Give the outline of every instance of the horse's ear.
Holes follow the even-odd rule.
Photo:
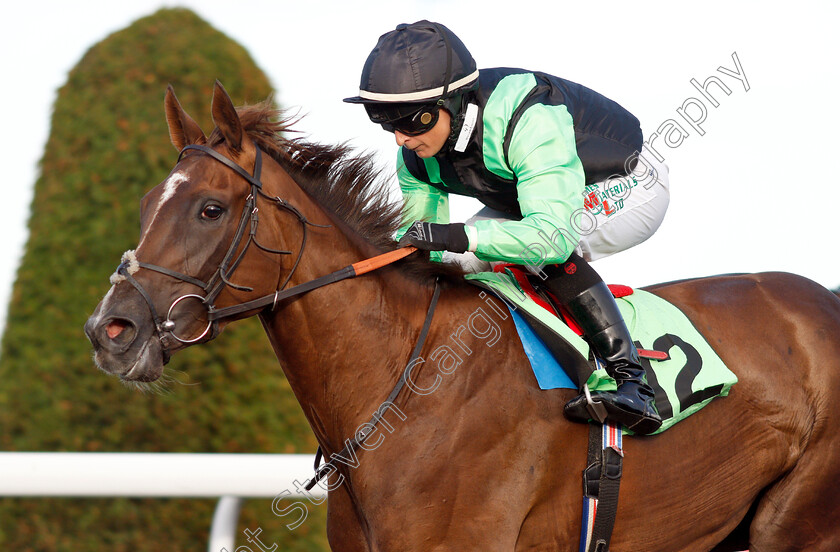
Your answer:
[[[232,101],[221,83],[217,80],[215,83],[212,105],[212,113],[213,121],[219,129],[226,142],[228,147],[236,151],[240,151],[243,137],[243,127]]]
[[[174,92],[173,86],[169,85],[165,95],[165,109],[171,142],[179,152],[186,146],[192,144],[205,144],[207,140],[203,132],[199,126],[182,108]]]

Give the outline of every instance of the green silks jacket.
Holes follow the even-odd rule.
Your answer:
[[[414,220],[449,223],[449,192],[474,197],[486,205],[509,215],[510,221],[482,220],[467,228],[471,249],[482,260],[518,263],[551,264],[564,262],[573,251],[588,224],[576,220],[584,210],[584,186],[616,175],[626,175],[634,167],[643,139],[638,119],[615,102],[581,85],[549,75],[518,69],[481,69],[478,88],[465,96],[463,108],[453,124],[460,132],[457,145],[448,144],[435,157],[423,159],[403,146],[398,155],[397,173],[405,204],[400,236]]]

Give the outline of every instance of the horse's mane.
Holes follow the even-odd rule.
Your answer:
[[[300,119],[274,107],[271,99],[255,105],[239,107],[237,111],[245,132],[262,150],[280,164],[300,186],[320,205],[332,213],[365,240],[384,252],[397,248],[393,237],[400,226],[402,205],[391,200],[389,182],[384,170],[375,165],[372,153],[358,154],[346,143],[334,145],[306,141],[293,126]],[[463,272],[451,265],[431,262],[426,251],[412,255],[400,263],[408,272],[425,280],[439,276],[456,276],[460,279]],[[209,145],[216,145],[224,140],[217,127],[208,138]]]

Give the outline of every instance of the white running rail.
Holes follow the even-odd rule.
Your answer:
[[[87,453],[65,452],[0,452],[0,496],[13,497],[163,497],[220,498],[213,518],[208,548],[208,552],[234,551],[238,517],[243,498],[272,498],[285,491],[284,498],[301,497],[300,485],[314,475],[313,455],[299,454],[161,453]],[[317,484],[309,495],[322,498],[327,493]]]

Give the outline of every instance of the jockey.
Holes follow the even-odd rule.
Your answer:
[[[635,346],[609,289],[588,262],[644,242],[659,227],[668,204],[667,168],[642,152],[643,139],[638,120],[620,105],[581,85],[547,74],[511,68],[476,69],[475,61],[460,39],[446,27],[426,20],[402,25],[380,37],[363,67],[359,95],[343,101],[363,104],[370,119],[395,135],[398,146],[398,176],[405,203],[400,242],[433,252],[433,259],[453,258],[466,267],[486,269],[490,261],[525,265],[544,280],[540,283],[581,328],[592,349],[619,386],[616,392],[591,393],[591,401],[602,403],[609,418],[642,435],[659,429],[661,422]],[[465,223],[449,223],[448,193],[475,197],[486,206]],[[594,417],[584,394],[565,405],[567,417],[584,422]]]

